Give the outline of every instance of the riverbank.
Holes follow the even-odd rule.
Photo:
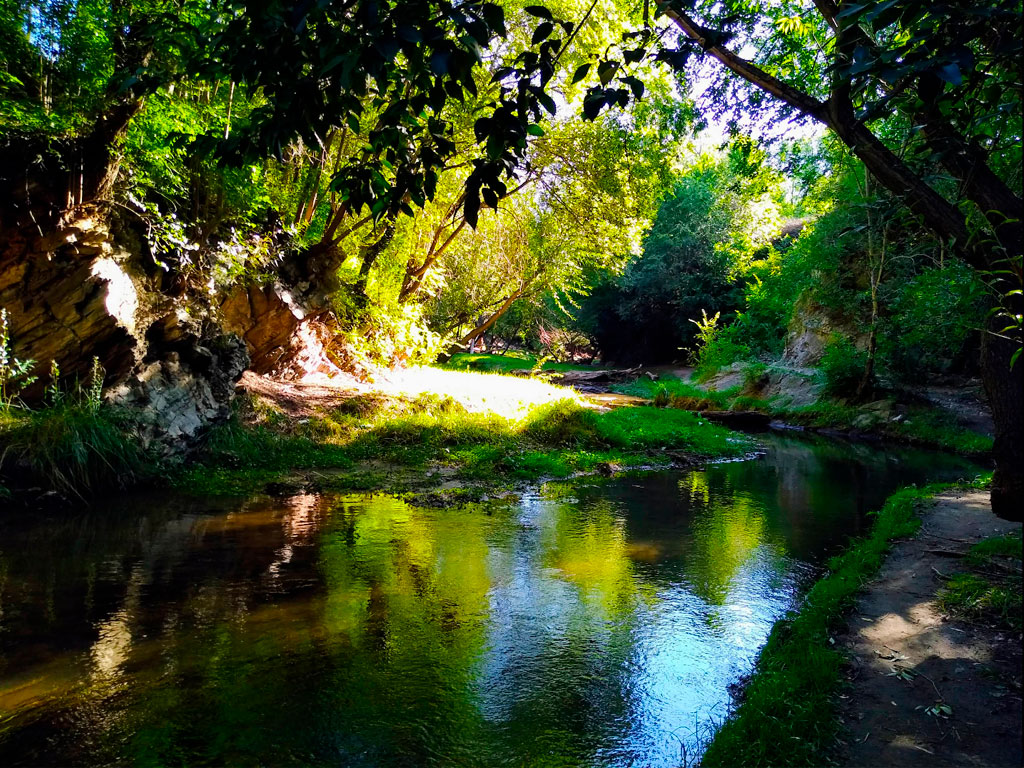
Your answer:
[[[753,440],[683,411],[666,412],[652,407],[600,408],[571,390],[544,382],[502,375],[423,368],[394,373],[372,385],[350,382],[297,385],[248,374],[242,378],[231,419],[211,430],[185,460],[150,456],[133,443],[130,423],[118,426],[112,412],[97,405],[64,403],[63,408],[11,416],[3,425],[0,438],[8,440],[5,464],[10,496],[43,497],[50,507],[119,485],[138,483],[166,485],[201,495],[244,494],[262,490],[274,492],[376,490],[419,496],[441,505],[511,490],[516,483],[590,472],[609,473],[632,467],[690,466],[702,460],[739,457],[753,448]],[[21,475],[21,488],[10,481]]]
[[[1022,525],[1001,520],[991,513],[987,492],[974,489],[955,489],[938,495],[924,514],[918,536],[896,545],[875,580],[865,590],[853,610],[847,631],[836,640],[851,659],[846,671],[848,685],[837,708],[846,733],[839,751],[847,766],[899,766],[929,768],[941,766],[1018,766],[1022,763],[1020,534]]]
[[[1020,530],[1020,525],[998,520],[988,508],[986,491],[934,487],[898,491],[880,510],[870,534],[830,561],[828,573],[811,588],[799,611],[776,624],[735,711],[712,740],[704,756],[703,766],[752,766],[845,764],[852,765],[1020,765],[1020,621],[994,630],[989,612],[974,612],[972,622],[944,623],[944,616],[963,610],[964,601],[950,576],[949,555],[935,553],[955,551],[960,557],[989,534]],[[1013,601],[1020,605],[1019,544]]]
[[[984,419],[973,411],[962,420],[951,397],[946,408],[921,396],[908,397],[890,393],[870,402],[859,403],[824,396],[813,372],[787,373],[776,376],[774,386],[763,383],[772,377],[761,367],[750,366],[745,369],[725,372],[709,385],[668,375],[656,378],[642,377],[631,383],[612,387],[613,391],[650,400],[657,405],[693,411],[747,411],[761,414],[784,425],[852,439],[881,441],[947,451],[973,457],[984,457],[992,453],[992,434],[982,431]]]

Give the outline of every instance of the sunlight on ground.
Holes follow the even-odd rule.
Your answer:
[[[389,372],[387,379],[378,381],[381,390],[390,394],[413,398],[423,395],[432,394],[441,397],[448,396],[459,402],[470,412],[493,412],[510,419],[517,419],[525,416],[530,409],[538,405],[568,398],[579,400],[579,395],[572,390],[529,378],[505,376],[498,374],[444,370],[430,367],[419,367]]]

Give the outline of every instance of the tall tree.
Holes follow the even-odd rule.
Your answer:
[[[1018,360],[1022,341],[1022,222],[1024,214],[1018,181],[1007,171],[1020,163],[1021,121],[1021,85],[1016,66],[1022,51],[1020,3],[1011,1],[933,3],[922,0],[890,0],[884,3],[814,0],[813,6],[788,0],[771,6],[732,0],[726,2],[659,0],[658,7],[681,34],[679,48],[659,54],[674,66],[684,70],[692,57],[716,59],[732,76],[718,92],[724,94],[737,82],[747,86],[756,106],[767,96],[786,113],[823,123],[859,157],[876,180],[894,194],[992,284],[996,297],[981,349],[983,379],[994,415],[996,470],[992,488],[992,509],[1001,516],[1019,519],[1024,515],[1024,361]],[[913,161],[904,161],[884,140],[878,129],[887,114],[897,110],[910,116],[920,135]],[[958,183],[955,191],[946,190],[925,174],[937,164]]]

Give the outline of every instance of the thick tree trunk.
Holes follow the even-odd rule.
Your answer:
[[[1004,519],[1019,521],[1024,520],[1024,357],[1019,357],[1012,369],[1010,363],[1015,350],[1019,349],[1019,341],[1005,336],[1002,332],[1006,320],[993,316],[989,322],[988,332],[982,334],[981,366],[982,378],[992,412],[995,431],[994,449],[995,471],[991,488],[991,500],[993,512]],[[1021,306],[1010,310],[1021,311]]]

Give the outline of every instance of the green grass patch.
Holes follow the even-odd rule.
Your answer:
[[[660,408],[666,406],[688,410],[726,410],[738,395],[741,388],[737,387],[721,391],[706,390],[694,384],[672,377],[666,376],[653,381],[646,377],[640,377],[635,382],[612,386],[612,391],[628,395],[649,399]]]
[[[421,397],[412,402],[396,402],[354,415],[352,406],[295,424],[252,406],[209,434],[198,464],[174,477],[176,487],[205,494],[234,494],[260,488],[276,475],[316,469],[343,469],[357,475],[360,463],[379,461],[425,470],[428,464],[448,466],[461,479],[490,483],[564,476],[604,465],[667,464],[669,459],[659,455],[664,450],[679,450],[704,457],[736,457],[750,450],[750,439],[683,411],[667,411],[655,408],[622,408],[600,414],[570,398],[533,406],[521,419],[508,419],[497,414],[469,412],[450,398]]]
[[[712,740],[702,760],[702,766],[819,766],[827,763],[826,754],[833,743],[839,727],[834,708],[834,697],[840,686],[843,655],[833,647],[832,633],[840,626],[861,585],[879,569],[892,540],[913,535],[919,526],[918,509],[921,502],[949,486],[902,489],[891,496],[876,516],[870,535],[851,544],[843,553],[829,560],[827,574],[813,585],[799,609],[775,624],[746,688],[744,699]]]
[[[938,596],[938,605],[945,613],[964,620],[988,624],[1020,631],[1022,627],[1022,540],[1020,530],[1009,534],[987,538],[972,546],[964,560],[970,571],[951,575]]]
[[[739,386],[721,391],[708,391],[695,384],[667,376],[656,381],[641,376],[637,381],[613,387],[615,392],[651,399],[654,405],[694,411],[711,410],[750,410],[762,412],[787,423],[819,429],[851,430],[856,429],[877,434],[882,437],[897,442],[944,450],[968,456],[983,456],[992,452],[993,438],[960,427],[950,415],[936,410],[917,406],[905,408],[905,417],[898,420],[883,418],[874,411],[840,400],[825,398],[812,405],[798,408],[782,406],[770,400],[742,393],[743,387]]]
[[[537,366],[538,360],[535,356],[514,352],[503,355],[462,353],[453,355],[451,359],[440,367],[451,370],[468,370],[486,372],[506,373],[516,370],[532,370]],[[545,361],[539,369],[543,371],[598,370],[606,366],[595,366]]]
[[[133,431],[133,423],[124,415],[104,404],[68,399],[36,411],[9,409],[0,416],[0,472],[21,484],[36,483],[69,496],[84,498],[101,491],[128,487],[149,471],[146,458]]]

